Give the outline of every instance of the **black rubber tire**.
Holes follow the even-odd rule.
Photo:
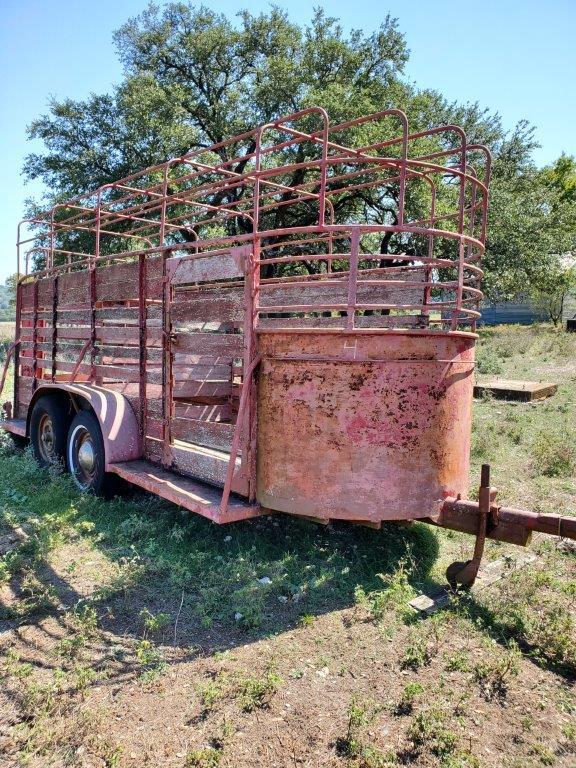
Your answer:
[[[99,423],[95,415],[91,411],[83,410],[75,415],[69,427],[66,451],[66,462],[75,485],[83,492],[104,496],[109,496],[113,486],[113,479],[105,470],[105,450],[103,437]],[[87,457],[91,456],[93,460],[91,471],[81,464],[79,451],[83,445],[87,451]]]
[[[42,396],[36,402],[33,407],[30,420],[30,441],[35,459],[43,468],[65,460],[68,422],[65,406],[56,398],[48,396]]]

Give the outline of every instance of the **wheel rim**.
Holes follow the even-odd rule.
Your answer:
[[[92,437],[89,431],[84,426],[77,426],[71,437],[69,449],[69,461],[72,474],[76,483],[81,489],[86,490],[92,486],[98,470],[96,452]]]
[[[42,459],[47,463],[55,463],[58,458],[56,451],[56,441],[53,422],[50,414],[44,413],[39,420],[38,429],[38,448]]]

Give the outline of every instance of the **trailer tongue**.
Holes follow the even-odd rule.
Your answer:
[[[467,500],[475,344],[487,217],[490,152],[470,143],[457,125],[410,132],[405,114],[395,109],[332,126],[323,109],[310,108],[215,145],[149,168],[58,206],[19,226],[16,339],[6,362],[0,390],[12,357],[15,371],[13,400],[5,406],[4,429],[29,440],[40,463],[63,460],[79,488],[99,493],[114,474],[221,524],[275,511],[323,520],[346,520],[378,527],[384,521],[419,520],[477,535],[473,559],[448,568],[450,583],[469,585],[476,576],[486,537],[526,545],[532,529],[576,539],[575,520],[497,506],[487,467],[483,469],[478,503]]]

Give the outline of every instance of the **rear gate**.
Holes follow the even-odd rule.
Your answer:
[[[224,487],[234,432],[242,383],[242,370],[250,354],[245,331],[251,320],[252,299],[245,276],[245,262],[252,249],[249,245],[210,255],[190,255],[166,258],[166,278],[164,298],[164,369],[165,463],[208,482]],[[250,420],[249,410],[242,419],[240,444],[231,490],[249,496],[249,469],[245,460]]]

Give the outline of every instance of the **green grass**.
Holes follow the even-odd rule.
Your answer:
[[[5,577],[20,566],[23,556],[34,561],[47,557],[50,550],[78,534],[114,564],[117,583],[103,584],[101,598],[107,598],[136,583],[187,596],[187,604],[207,630],[216,621],[246,629],[273,629],[284,614],[287,620],[296,622],[305,602],[307,614],[352,603],[357,585],[369,592],[381,585],[380,571],[393,572],[401,558],[412,557],[419,565],[411,574],[412,582],[423,583],[438,554],[437,533],[422,524],[407,530],[390,525],[380,532],[342,526],[329,530],[304,521],[280,517],[222,528],[153,497],[118,498],[109,502],[78,494],[67,476],[40,471],[29,454],[10,454],[8,448],[0,461],[0,500],[4,503],[0,518],[8,528],[25,522],[35,534],[34,552],[27,554],[20,549],[3,563]],[[166,615],[145,614],[143,620],[148,629],[160,630],[171,623]],[[265,575],[272,581],[267,585],[259,582]]]
[[[39,658],[29,654],[26,644],[0,651],[0,673],[22,718],[12,734],[19,744],[17,765],[79,764],[74,756],[82,745],[105,766],[131,765],[114,724],[123,720],[123,697],[112,722],[92,697],[109,682],[136,697],[143,691],[166,691],[160,705],[169,711],[172,689],[187,692],[191,741],[182,748],[181,766],[247,765],[237,758],[234,731],[268,723],[272,738],[311,681],[330,686],[330,696],[314,686],[314,705],[326,709],[338,732],[328,737],[313,706],[301,720],[291,765],[318,734],[325,750],[317,760],[340,760],[348,768],[383,768],[410,763],[447,768],[476,768],[485,764],[467,735],[476,729],[497,754],[485,721],[469,719],[479,710],[499,726],[502,707],[523,705],[522,685],[530,698],[538,675],[538,710],[519,713],[517,727],[526,737],[509,745],[518,759],[509,766],[564,765],[556,755],[574,754],[576,702],[569,686],[576,673],[576,550],[542,536],[531,545],[539,561],[507,576],[485,592],[459,597],[437,616],[418,622],[406,603],[417,592],[443,584],[447,563],[471,555],[473,538],[419,524],[408,528],[386,525],[379,531],[341,524],[326,527],[285,516],[269,516],[222,528],[149,495],[137,494],[108,501],[79,495],[66,475],[38,469],[28,452],[16,452],[6,438],[0,444],[0,546],[10,539],[0,558],[0,626],[15,635],[36,628],[52,640]],[[481,333],[479,356],[503,376],[558,381],[556,396],[534,404],[511,403],[489,398],[475,401],[470,492],[475,495],[482,463],[489,460],[502,503],[544,512],[576,513],[575,463],[576,337],[541,327],[489,329]],[[519,548],[488,541],[485,560],[517,557]],[[198,658],[193,677],[175,678],[180,664]],[[393,718],[394,748],[382,736],[386,718]],[[233,658],[250,653],[251,646],[257,649],[243,668]],[[558,713],[542,727],[539,711]],[[226,739],[209,737],[225,728]]]

